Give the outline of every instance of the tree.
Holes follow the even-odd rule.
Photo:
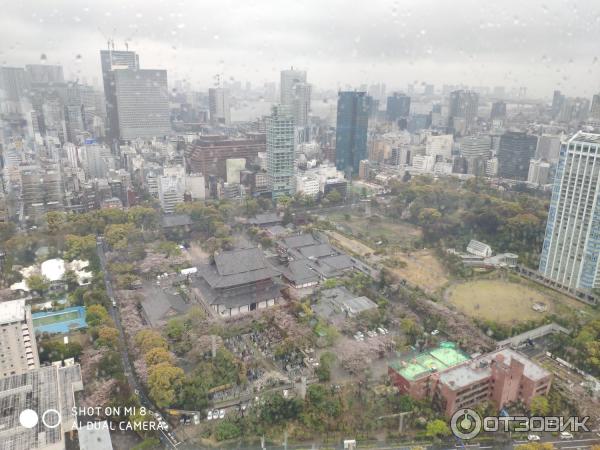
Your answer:
[[[142,230],[156,226],[159,222],[159,213],[155,210],[151,208],[136,206],[128,210],[128,220],[132,222]]]
[[[145,355],[145,362],[148,367],[156,365],[162,363],[166,362],[172,364],[175,362],[173,356],[169,351],[162,347],[157,347],[149,350]]]
[[[552,450],[556,447],[551,443],[541,443],[529,442],[531,443],[522,444],[515,447],[515,450]]]
[[[181,254],[181,250],[177,244],[173,242],[169,241],[161,241],[156,248],[158,252],[162,253],[166,256],[164,257],[178,256]]]
[[[140,443],[134,446],[131,450],[153,450],[162,448],[162,446],[159,439],[153,437],[149,437],[145,439]],[[135,423],[135,420],[131,419],[130,422]]]
[[[550,408],[549,403],[547,398],[543,396],[536,396],[531,400],[530,409],[532,416],[546,416],[550,413]]]
[[[452,433],[446,422],[439,419],[437,419],[432,421],[428,422],[426,429],[426,435],[432,438],[436,438],[448,436]]]
[[[326,197],[327,200],[332,204],[337,204],[341,202],[342,202],[343,198],[342,194],[340,193],[338,189],[334,189],[328,193]]]
[[[282,422],[296,419],[302,411],[302,404],[300,400],[296,399],[286,399],[279,393],[275,393],[265,398],[264,403],[261,407],[260,412],[260,419],[269,425],[274,425]]]
[[[127,248],[129,244],[139,238],[139,232],[134,224],[128,223],[123,224],[114,224],[108,225],[105,229],[105,235],[107,243],[115,250],[123,250]]]
[[[63,230],[63,228],[67,221],[67,217],[65,213],[53,211],[46,214],[46,218],[48,227],[48,231],[52,234],[54,234]]]
[[[146,354],[150,350],[154,348],[161,347],[167,350],[168,346],[167,342],[157,331],[150,329],[143,329],[137,333],[134,340],[136,345],[142,354]]]
[[[75,289],[79,286],[78,278],[77,274],[74,271],[70,270],[66,270],[63,276],[63,281],[67,284],[69,292]]]
[[[184,381],[185,375],[182,369],[165,362],[155,365],[150,369],[148,379],[149,394],[158,407],[166,407],[170,406],[175,402],[177,393]]]
[[[115,328],[107,326],[101,326],[98,330],[98,337],[96,341],[96,345],[100,347],[104,346],[109,348],[114,349],[118,348],[120,341],[120,336],[119,331]]]
[[[215,429],[215,437],[217,441],[222,441],[231,439],[235,439],[241,435],[241,431],[239,427],[233,423],[228,421],[224,421],[219,423]]]
[[[277,205],[277,206],[282,208],[283,209],[287,209],[287,207],[291,204],[292,200],[289,196],[284,195],[276,199]]]
[[[27,285],[30,290],[36,292],[41,295],[42,295],[48,291],[50,287],[50,283],[48,279],[41,275],[34,274],[27,278],[26,281]]]
[[[113,378],[122,377],[123,373],[122,359],[121,355],[118,351],[110,350],[104,354],[98,365],[98,376],[105,378]]]
[[[177,318],[173,318],[168,321],[165,329],[165,333],[169,339],[176,341],[180,341],[182,338],[186,330],[186,327],[182,319]]]
[[[335,354],[328,352],[324,352],[320,358],[319,365],[315,371],[318,378],[320,382],[326,382],[330,380],[331,376],[331,367],[335,359]]]
[[[65,238],[65,258],[69,260],[80,259],[90,260],[96,257],[96,237],[92,235],[79,236],[75,235],[67,235]]]
[[[89,306],[86,310],[86,322],[90,327],[94,327],[107,324],[112,322],[112,321],[105,307],[98,304]]]
[[[11,238],[15,235],[16,231],[16,227],[14,223],[10,222],[0,222],[0,242],[4,242]]]
[[[71,342],[67,344],[60,341],[44,339],[40,341],[38,345],[40,362],[44,363],[47,362],[61,361],[70,358],[78,358],[82,352],[82,346],[77,342]]]

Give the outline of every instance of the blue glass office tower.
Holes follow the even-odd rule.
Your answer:
[[[579,132],[560,147],[560,157],[556,172],[539,269],[542,274],[569,289],[591,290],[600,286],[599,266],[600,246],[600,134]]]
[[[358,174],[359,170],[359,164],[361,160],[367,159],[367,138],[368,120],[370,108],[369,98],[365,92],[338,92],[336,141],[336,168],[344,172],[348,178]]]

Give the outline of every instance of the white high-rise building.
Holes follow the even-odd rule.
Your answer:
[[[166,214],[174,213],[177,205],[183,203],[185,191],[185,183],[184,174],[183,176],[175,171],[168,172],[166,167],[165,170],[165,174],[158,178],[158,194],[161,207]]]
[[[290,69],[281,71],[280,98],[280,104],[292,107],[293,101],[295,95],[294,90],[294,86],[299,83],[306,83],[307,79],[306,71],[296,70],[292,68]]]
[[[540,273],[567,288],[587,290],[600,287],[600,205],[598,201],[600,194],[600,134],[578,132],[569,140],[562,143],[548,216],[546,230],[539,267]]]
[[[492,158],[488,160],[487,160],[485,164],[485,175],[489,177],[496,177],[498,173],[498,159],[496,158]]]
[[[266,122],[267,136],[266,134],[267,158],[267,171],[269,183],[273,198],[281,197],[285,195],[292,196],[295,191],[294,183],[295,167],[295,147],[296,149],[294,120],[288,108],[280,105],[273,107],[271,116],[267,117]]]
[[[412,167],[414,171],[422,173],[427,173],[432,172],[435,164],[435,155],[415,155],[412,160]]]
[[[550,164],[541,160],[536,160],[532,159],[530,162],[528,176],[528,183],[539,185],[543,185],[548,184],[549,180],[550,170]]]
[[[281,104],[289,109],[294,117],[295,125],[298,130],[298,141],[305,142],[309,140],[308,126],[309,122],[310,102],[312,89],[311,85],[307,82],[306,71],[302,71],[292,69],[281,71]]]
[[[246,165],[246,158],[231,158],[226,160],[226,182],[230,184],[240,184],[240,175],[241,171],[245,169]]]
[[[190,174],[185,176],[185,190],[190,196],[192,200],[205,200],[205,177],[201,174]]]
[[[433,135],[428,135],[426,143],[426,155],[431,156],[440,156],[445,159],[451,159],[452,155],[453,139],[453,135],[441,135],[437,136]]]
[[[229,89],[220,87],[209,89],[209,106],[210,120],[213,125],[221,124],[224,125],[229,125],[231,121],[230,112],[230,94]]]
[[[320,186],[319,179],[315,176],[304,175],[300,175],[296,177],[296,191],[304,194],[305,196],[315,198],[319,194],[320,190]]]

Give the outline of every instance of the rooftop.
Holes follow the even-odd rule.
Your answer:
[[[181,226],[187,226],[192,224],[192,221],[189,215],[185,214],[171,214],[169,215],[164,215],[162,218],[162,226],[165,228]]]
[[[50,259],[43,262],[40,267],[41,274],[50,281],[58,281],[62,279],[65,273],[65,260],[58,258],[53,258],[55,259]]]
[[[81,426],[78,428],[79,450],[113,450],[109,429],[109,425],[107,421],[103,421],[89,426]]]
[[[467,361],[471,358],[462,351],[453,343],[449,342],[442,342],[439,347],[425,351],[419,354],[411,354],[405,355],[390,364],[390,367],[407,380],[413,381],[425,375],[435,372],[440,372]]]
[[[16,300],[8,301],[0,303],[0,324],[4,324],[18,322],[25,320],[25,299]]]
[[[491,365],[496,359],[498,355],[503,356],[503,364],[510,366],[512,359],[518,361],[524,365],[524,376],[533,380],[540,380],[551,375],[548,371],[525,356],[509,348],[505,348],[494,352],[483,355],[473,360],[469,364],[465,364],[447,371],[440,376],[440,382],[450,385],[454,388],[460,388],[465,387],[477,381],[485,379],[491,375]]]
[[[316,314],[327,319],[334,319],[337,317],[345,317],[346,314],[352,316],[368,310],[377,309],[377,304],[368,298],[363,296],[356,296],[349,291],[344,287],[337,287],[325,290],[320,293],[322,297],[312,308]]]
[[[1,448],[13,450],[27,450],[39,448],[64,448],[63,436],[66,431],[70,431],[73,421],[72,409],[75,405],[75,392],[82,389],[80,365],[76,364],[65,367],[47,366],[28,371],[24,374],[8,376],[0,379],[0,423],[2,427],[1,436]],[[33,428],[26,428],[20,425],[19,415],[22,411],[29,408],[34,410],[40,419]],[[44,413],[52,409],[58,410],[61,420],[60,425],[54,428],[47,427],[41,420]],[[46,415],[46,422],[52,425],[56,424],[58,417],[53,413]]]
[[[571,138],[575,141],[580,142],[590,143],[591,144],[600,145],[600,134],[592,133],[588,133],[581,131],[580,131],[575,135]]]
[[[281,217],[276,213],[272,212],[270,213],[266,213],[258,214],[254,217],[249,219],[248,223],[255,225],[263,225],[281,223]]]
[[[296,248],[319,244],[311,234],[300,234],[302,235],[293,236],[285,238],[283,241],[285,245],[290,248]]]
[[[222,252],[214,257],[216,267],[220,275],[224,276],[248,272],[261,269],[267,267],[262,251],[257,248],[252,248],[248,249],[244,249]]]

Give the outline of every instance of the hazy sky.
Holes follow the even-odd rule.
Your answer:
[[[329,88],[382,81],[392,88],[416,81],[443,84],[527,86],[532,95],[550,97],[553,89],[558,88],[570,95],[590,96],[600,90],[600,0],[404,0],[400,1],[328,0],[264,1],[248,0],[214,1],[44,0],[33,1],[5,0],[0,3],[0,63],[13,66],[40,62],[40,54],[46,54],[48,63],[61,63],[68,77],[100,77],[99,48],[106,48],[106,37],[114,36],[116,47],[123,48],[125,39],[130,38],[130,48],[139,52],[142,67],[168,69],[169,80],[188,79],[197,87],[210,87],[215,74],[256,84],[279,79],[279,70],[293,65],[307,70],[309,81],[318,87]]]

